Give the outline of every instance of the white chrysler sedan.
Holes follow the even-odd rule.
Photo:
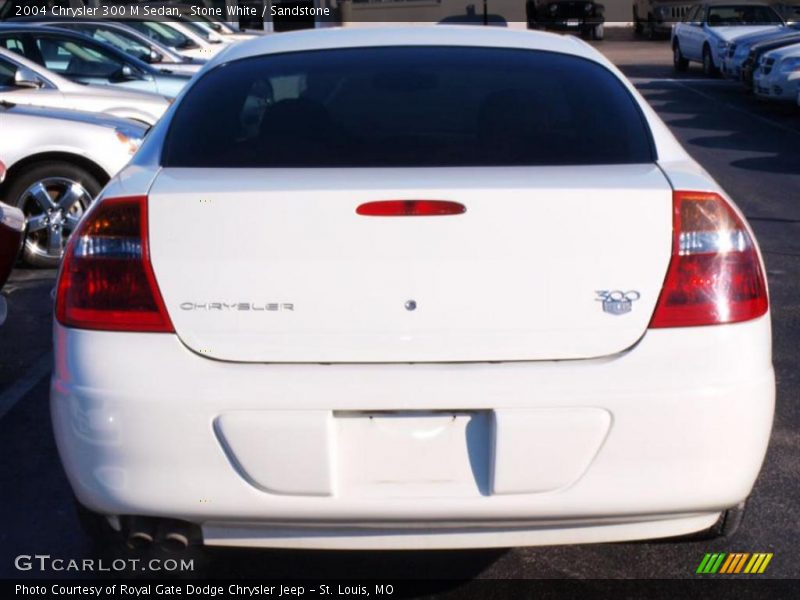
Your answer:
[[[297,32],[236,44],[214,59],[156,125],[129,166],[109,183],[71,241],[58,277],[51,410],[60,456],[81,507],[134,546],[146,543],[322,548],[444,548],[597,542],[734,531],[760,468],[770,435],[775,391],[767,285],[758,246],[741,212],[713,179],[693,161],[631,84],[598,52],[574,37],[486,28],[422,27]]]

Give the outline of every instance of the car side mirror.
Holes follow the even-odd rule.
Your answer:
[[[139,80],[144,79],[143,75],[129,65],[126,64],[122,66],[118,72],[112,77],[113,81],[120,82]]]
[[[153,63],[160,63],[164,60],[164,55],[159,52],[155,50],[151,50],[148,58],[148,62],[152,64]]]
[[[44,81],[33,71],[25,67],[21,67],[16,70],[14,77],[14,83],[16,87],[31,88],[38,89],[44,87]]]

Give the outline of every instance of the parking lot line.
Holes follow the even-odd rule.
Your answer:
[[[683,84],[695,84],[713,86],[721,86],[719,87],[729,86],[733,87],[737,84],[729,80],[719,79],[684,78],[671,78],[649,77],[631,77],[630,80],[634,85],[651,83],[656,82],[665,82]]]
[[[51,352],[47,352],[34,362],[28,370],[8,388],[0,394],[0,418],[3,418],[14,406],[17,402],[23,398],[46,376],[51,372],[53,357]]]
[[[751,111],[739,107],[729,103],[725,103],[721,102],[716,98],[697,89],[685,83],[681,80],[673,79],[662,80],[668,82],[690,91],[714,103],[762,122],[769,125],[796,135],[800,135],[800,131],[794,128],[786,126],[779,122],[768,118]]]

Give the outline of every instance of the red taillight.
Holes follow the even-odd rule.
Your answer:
[[[96,330],[154,332],[174,332],[158,287],[149,258],[147,212],[147,197],[106,198],[82,222],[74,233],[67,247],[59,276],[56,304],[56,318],[64,326]]]
[[[685,327],[739,322],[757,318],[768,311],[767,287],[755,245],[743,222],[724,198],[714,193],[676,191],[673,197],[673,245],[672,256],[663,288],[650,324],[650,328]]]
[[[462,214],[466,212],[466,207],[458,202],[435,200],[386,200],[365,203],[358,206],[356,210],[357,214],[365,216],[397,217],[402,216],[441,216]]]

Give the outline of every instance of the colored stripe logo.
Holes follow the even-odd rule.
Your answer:
[[[773,556],[773,553],[706,553],[695,573],[700,574],[759,574],[764,573]]]

